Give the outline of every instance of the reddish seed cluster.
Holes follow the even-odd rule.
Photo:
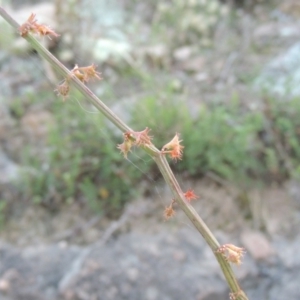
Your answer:
[[[175,202],[173,199],[171,203],[169,206],[165,207],[164,214],[164,218],[167,220],[174,216],[176,213],[174,209],[173,208],[173,204],[174,206]]]
[[[126,159],[128,154],[134,145],[138,146],[142,146],[151,145],[151,141],[153,137],[149,135],[150,129],[147,128],[142,131],[138,132],[131,131],[123,133],[124,139],[122,144],[117,145],[117,147],[123,154]],[[176,133],[173,139],[168,143],[162,147],[161,154],[168,154],[172,159],[176,160],[182,158],[182,153],[184,146],[180,145],[181,140],[179,140],[179,135],[180,134]],[[175,202],[174,199],[169,206],[165,207],[164,214],[164,218],[167,220],[175,215],[175,211],[173,207]],[[184,194],[185,199],[189,202],[199,198],[192,189],[188,189]]]
[[[131,133],[132,135],[135,139],[135,143],[137,146],[146,145],[150,145],[153,138],[153,136],[149,136],[150,129],[146,127],[143,131],[137,132],[133,132]]]
[[[101,80],[102,78],[100,77],[101,73],[97,72],[96,69],[97,66],[94,64],[91,65],[86,67],[78,67],[77,63],[74,68],[71,70],[71,74],[76,76],[78,79],[84,83],[86,83],[90,80],[92,79],[96,79]]]
[[[123,154],[125,158],[127,158],[128,152],[131,151],[131,147],[135,145],[138,146],[144,146],[152,144],[151,142],[152,136],[149,136],[150,129],[146,127],[143,131],[137,132],[131,131],[133,132],[127,132],[123,134],[124,138],[124,142],[123,143],[118,145],[117,147]]]
[[[216,253],[218,253],[222,254],[225,259],[229,262],[239,265],[241,264],[241,260],[243,256],[245,253],[245,249],[240,247],[238,247],[232,244],[227,244],[220,246],[216,251]]]
[[[71,75],[67,78],[64,80],[62,84],[58,85],[56,91],[58,95],[63,97],[64,102],[69,95],[70,87],[70,76],[74,76],[80,80],[81,82],[86,83],[90,80],[93,79],[97,79],[101,80],[100,73],[96,71],[96,66],[97,65],[93,64],[92,65],[85,67],[78,67],[78,65],[74,65],[76,66],[70,71]]]
[[[182,159],[182,155],[184,146],[180,145],[180,142],[182,142],[182,140],[179,140],[179,135],[180,134],[176,133],[173,139],[168,143],[162,147],[161,153],[164,154],[169,154],[170,158],[176,161]]]
[[[79,68],[77,64],[71,71],[71,75],[65,79],[60,85],[58,85],[56,90],[57,94],[63,97],[64,102],[69,95],[70,87],[70,77],[74,76],[80,80],[81,82],[86,83],[92,79],[97,79],[101,80],[100,73],[96,71],[96,65],[92,63],[92,65],[84,67],[80,67]],[[32,13],[31,14],[25,23],[22,24],[19,28],[20,36],[25,37],[29,33],[33,33],[42,36],[56,36],[54,37],[60,36],[56,32],[49,28],[48,26],[37,23],[36,15]]]
[[[35,19],[36,15],[32,13],[31,14],[27,20],[27,21],[22,24],[19,28],[20,35],[23,37],[25,37],[29,32],[32,33],[37,34],[41,36],[52,36],[56,37],[60,36],[53,30],[49,27],[45,25],[37,23],[37,20]]]
[[[187,201],[190,202],[192,201],[190,200],[194,200],[199,198],[194,192],[193,190],[189,189],[190,190],[186,190],[188,191],[184,193],[184,195]]]
[[[174,216],[176,212],[175,211],[173,207],[176,202],[174,201],[176,200],[172,200],[172,202],[169,206],[165,207],[164,214],[164,218],[167,220]],[[188,191],[184,193],[184,195],[187,201],[190,202],[192,200],[198,199],[199,197],[195,194],[193,190],[189,189]]]
[[[123,154],[125,158],[127,158],[128,152],[132,151],[131,150],[131,148],[134,144],[134,140],[133,142],[132,136],[130,132],[127,132],[123,134],[124,138],[124,142],[121,144],[117,145],[117,147]]]
[[[69,83],[65,80],[64,80],[62,84],[58,85],[56,90],[55,91],[57,94],[58,95],[63,97],[63,101],[65,101],[69,95],[70,87]]]

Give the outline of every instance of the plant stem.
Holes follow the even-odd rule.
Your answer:
[[[204,222],[192,206],[187,202],[181,189],[164,155],[154,146],[152,145],[142,147],[155,161],[166,182],[170,188],[173,194],[175,200],[203,237],[215,255],[218,261],[226,279],[232,293],[236,295],[236,300],[246,300],[248,299],[244,292],[241,290],[230,265],[224,257],[216,251],[220,246],[217,240]],[[45,59],[64,77],[69,77],[76,88],[102,113],[118,128],[123,132],[133,131],[129,126],[128,126],[111,111],[98,97],[75,76],[58,60],[45,48],[31,35],[27,34],[24,38],[28,41],[35,50]],[[20,25],[0,6],[0,15],[17,31]]]
[[[248,299],[242,290],[241,290],[230,265],[222,255],[215,252],[220,246],[218,242],[210,230],[193,207],[189,202],[187,202],[179,185],[164,155],[160,155],[155,158],[154,159],[158,166],[166,182],[170,188],[173,194],[174,198],[181,208],[197,229],[203,237],[215,255],[218,261],[230,288],[233,293],[240,291],[241,295],[237,299],[245,300]]]

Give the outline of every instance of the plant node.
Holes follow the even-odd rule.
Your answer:
[[[232,244],[227,244],[220,246],[216,251],[216,253],[220,253],[227,261],[233,263],[237,265],[239,265],[241,264],[241,260],[243,256],[245,253],[245,249],[240,247],[238,247]]]
[[[48,36],[53,35],[51,36],[57,37],[60,35],[56,33],[56,32],[49,27],[47,26],[42,24],[38,24],[36,19],[35,18],[36,14],[32,13],[31,14],[27,20],[27,21],[22,24],[19,28],[20,35],[23,37],[25,37],[29,32],[40,35],[41,36]]]
[[[127,158],[127,155],[133,145],[139,146],[152,144],[150,140],[154,137],[148,135],[151,129],[150,130],[147,126],[143,131],[138,132],[132,131],[125,132],[123,135],[124,137],[124,141],[123,143],[118,145],[117,148],[121,150],[122,154],[123,153],[125,158]]]

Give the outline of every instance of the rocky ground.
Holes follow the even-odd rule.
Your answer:
[[[186,299],[209,300],[227,299],[229,292],[212,253],[182,213],[178,211],[174,220],[165,222],[162,216],[164,205],[161,199],[171,197],[163,185],[157,183],[156,194],[149,198],[143,198],[128,204],[120,218],[112,221],[104,217],[87,215],[77,205],[62,207],[59,213],[52,215],[39,207],[23,205],[14,211],[0,233],[0,300],[45,299],[144,299],[149,300]],[[259,106],[259,99],[254,97],[256,91],[263,87],[272,93],[299,97],[299,66],[300,7],[297,1],[285,1],[267,8],[258,6],[254,14],[240,11],[236,33],[230,33],[225,25],[219,25],[213,41],[220,44],[219,50],[205,55],[195,55],[193,48],[183,47],[171,50],[160,44],[142,50],[153,62],[164,65],[169,65],[168,56],[173,55],[175,69],[189,73],[190,98],[194,105],[198,94],[202,93],[204,100],[216,95],[223,101],[233,90],[243,94],[246,105]],[[212,176],[202,181],[185,183],[194,186],[197,194],[201,195],[201,201],[195,203],[195,208],[216,234],[221,243],[234,243],[248,249],[243,264],[235,270],[241,284],[251,299],[288,299],[295,300],[300,298],[300,257],[298,249],[300,241],[298,230],[300,221],[300,190],[298,181],[290,181],[283,185],[250,190],[250,204],[245,212],[237,200],[240,196],[240,191],[230,184]],[[47,131],[47,122],[51,123],[52,117],[42,108],[32,114],[28,111],[21,121],[22,126],[21,135],[8,110],[5,98],[26,93],[26,88],[40,88],[39,73],[34,79],[26,77],[37,66],[27,62],[22,55],[27,49],[21,51],[21,56],[8,56],[6,52],[0,53],[1,67],[1,101],[0,140],[1,197],[11,197],[15,192],[11,184],[19,175],[21,167],[14,154],[28,139],[40,144]],[[246,83],[245,73],[257,78],[250,87]],[[124,56],[130,49],[124,44],[117,44]],[[46,65],[40,68],[45,71],[50,82],[53,75]],[[69,51],[63,51],[60,55],[71,60]],[[20,43],[13,40],[0,40],[1,44],[9,42]],[[15,44],[15,48],[22,49],[25,44]],[[286,84],[288,79],[290,84],[287,91]],[[250,51],[254,44],[256,51]],[[261,66],[258,73],[255,66]],[[50,4],[49,13],[53,11]]]
[[[180,214],[175,222],[153,222],[153,217],[146,216],[142,211],[150,211],[154,203],[144,201],[128,205],[122,218],[108,226],[100,239],[89,245],[77,246],[64,240],[54,243],[18,248],[2,241],[0,248],[1,259],[0,268],[0,281],[1,299],[163,299],[228,299],[228,289],[213,254],[196,231],[186,223],[186,219]],[[300,257],[298,252],[299,235],[289,238],[281,235],[270,237],[258,231],[244,229],[237,234],[226,234],[222,229],[215,232],[218,239],[224,243],[229,241],[246,247],[247,251],[243,264],[235,269],[238,278],[250,299],[299,299],[299,279]]]

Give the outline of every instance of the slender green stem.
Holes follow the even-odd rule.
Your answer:
[[[236,295],[235,300],[246,300],[248,299],[244,292],[241,290],[230,265],[224,257],[216,251],[220,246],[217,240],[204,222],[192,206],[187,202],[181,189],[164,155],[154,146],[152,145],[142,147],[155,161],[165,180],[172,192],[175,200],[203,237],[215,255],[218,261],[226,279],[232,293]],[[130,127],[129,127],[120,119],[88,88],[62,64],[29,33],[25,38],[37,52],[53,66],[62,76],[70,78],[75,87],[97,108],[118,128],[123,132],[133,131]],[[19,26],[17,22],[0,6],[0,15],[14,28],[18,30]]]

